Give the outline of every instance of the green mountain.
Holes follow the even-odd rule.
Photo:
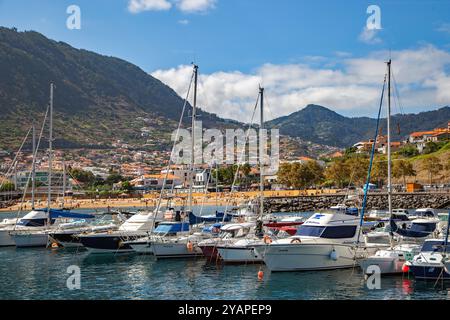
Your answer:
[[[278,118],[268,122],[268,126],[279,128],[281,134],[293,137],[297,137],[320,144],[341,147],[348,147],[359,141],[373,138],[376,127],[376,119],[364,117],[351,118],[342,116],[335,112],[324,107],[316,105],[308,105],[307,107],[290,115]],[[449,106],[433,111],[423,112],[416,114],[394,115],[392,118],[392,132],[394,140],[401,140],[405,138],[412,132],[416,131],[431,130],[437,127],[446,127],[450,117],[450,108]],[[386,122],[384,118],[381,123],[381,128],[384,133],[386,130]]]
[[[118,139],[128,142],[145,143],[147,139],[142,139],[141,128],[148,128],[149,136],[155,141],[166,141],[170,136],[170,132],[177,127],[183,104],[183,100],[173,90],[138,67],[121,59],[100,55],[89,51],[76,49],[65,43],[51,40],[36,32],[18,32],[14,29],[0,28],[0,148],[16,148],[34,120],[40,126],[49,101],[49,86],[52,81],[55,85],[54,110],[56,147],[92,146],[106,147]],[[200,110],[199,115],[205,127],[212,126],[234,125],[238,122],[221,119],[214,115]],[[188,123],[191,108],[189,104],[184,121]]]
[[[31,31],[26,32],[0,27],[0,149],[16,150],[33,121],[40,127],[49,101],[49,86],[52,81],[56,86],[54,100],[54,128],[57,148],[76,148],[81,147],[110,148],[113,142],[119,140],[140,147],[167,149],[170,144],[170,134],[177,126],[184,101],[169,87],[136,66],[123,60],[72,47],[65,43],[51,40],[39,33]],[[321,106],[311,105],[297,112],[268,122],[269,127],[280,127],[281,134],[301,139],[304,146],[310,141],[317,144],[341,147],[347,147],[358,141],[371,138],[374,133],[376,120],[368,118],[347,118]],[[450,117],[450,108],[446,107],[435,111],[425,112],[415,115],[396,115],[392,122],[400,124],[401,134],[393,137],[399,139],[415,130],[427,130],[446,125]],[[199,116],[205,128],[211,127],[218,128],[244,126],[239,122],[220,118],[215,115],[199,110]],[[189,128],[191,108],[189,104],[183,120]],[[295,142],[295,148],[302,148]]]

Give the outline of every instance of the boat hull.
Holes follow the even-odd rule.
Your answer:
[[[54,233],[49,235],[51,239],[52,239],[58,244],[66,248],[79,248],[83,247],[83,245],[80,241],[80,240],[76,235],[76,233]]]
[[[389,275],[390,274],[399,274],[403,273],[403,267],[406,261],[402,260],[399,260],[395,258],[378,258],[372,257],[374,258],[368,258],[360,260],[360,266],[365,274],[373,272],[367,272],[368,266],[375,266],[379,267],[381,274]]]
[[[270,271],[276,272],[291,271],[329,270],[336,269],[351,268],[355,266],[355,252],[353,247],[349,245],[339,244],[294,244],[282,245],[277,244],[273,245],[256,247],[256,251],[264,255],[264,261]]]
[[[136,253],[141,254],[145,254],[152,255],[153,253],[153,249],[152,244],[146,241],[142,241],[140,242],[136,241],[129,244],[130,246]]]
[[[188,249],[186,243],[159,243],[155,242],[157,243],[152,243],[152,248],[154,256],[158,259],[179,258],[189,258],[202,257],[204,252],[198,247],[194,246],[190,252]]]
[[[450,274],[446,272],[443,266],[444,265],[438,265],[434,266],[430,265],[409,265],[409,269],[416,279],[423,280],[436,280],[441,279],[450,280]]]
[[[133,248],[126,242],[135,240],[135,237],[118,235],[110,234],[104,235],[82,236],[81,235],[80,240],[81,244],[91,253],[96,254],[102,254],[129,253],[134,252]]]
[[[0,230],[0,247],[15,246],[15,244],[14,240],[11,236],[10,234],[10,230]]]
[[[46,247],[48,243],[48,235],[45,233],[27,233],[19,234],[21,233],[17,234],[13,234],[12,237],[14,240],[15,244],[17,248],[42,247]]]
[[[210,260],[220,260],[221,258],[219,254],[218,253],[217,246],[215,245],[202,245],[204,246],[199,246],[202,251],[203,255]]]
[[[218,252],[224,263],[231,263],[235,264],[240,263],[262,263],[263,261],[262,257],[255,251],[253,247],[235,247],[229,246],[231,247],[217,247]]]

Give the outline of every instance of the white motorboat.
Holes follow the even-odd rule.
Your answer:
[[[218,252],[223,262],[228,263],[259,263],[263,262],[263,256],[256,252],[254,248],[256,245],[260,245],[264,244],[263,240],[255,237],[251,237],[249,238],[241,239],[230,243],[217,246]]]
[[[419,253],[422,245],[414,244],[401,244],[391,248],[377,251],[375,255],[366,258],[359,261],[361,267],[365,273],[372,273],[372,271],[368,270],[368,267],[373,266],[377,266],[382,274],[397,274],[405,272],[404,265],[407,261],[411,261],[415,255]]]
[[[199,241],[200,242],[206,238],[206,236],[200,232],[196,232],[185,236],[173,238],[161,238],[155,241],[151,242],[151,247],[154,255],[157,259],[180,258],[192,258],[199,257],[203,256],[202,250],[196,245]]]
[[[58,210],[50,209],[50,213],[45,210],[37,210],[27,215],[19,221],[18,226],[13,230],[9,232],[17,248],[36,247],[46,247],[49,243],[49,233],[60,228],[61,225],[72,226],[83,224],[87,224],[86,221],[95,217],[93,215],[87,214],[76,213],[64,210]],[[36,217],[38,222],[41,227],[21,227],[22,224],[27,226],[36,219],[27,219],[27,216]]]
[[[218,237],[213,237],[209,239],[201,241],[197,245],[202,251],[203,255],[208,258],[212,261],[221,259],[218,253],[217,247],[233,243],[239,240],[244,239],[247,237],[252,237],[255,231],[256,223],[254,222],[245,222],[243,223],[232,223],[224,225],[220,229],[220,233]]]
[[[285,239],[276,240],[269,244],[255,246],[256,252],[264,258],[264,262],[271,271],[291,271],[314,270],[322,270],[348,268],[354,267],[356,263],[358,231],[359,231],[359,217],[338,212],[332,212],[330,213],[316,213],[303,224],[299,228],[296,235]]]
[[[177,237],[189,235],[189,224],[187,223],[167,221],[162,221],[158,225],[148,236],[127,242],[125,244],[130,246],[134,251],[140,254],[153,254],[153,243],[159,241],[164,241],[161,239],[176,239]]]
[[[47,216],[45,212],[41,211],[32,210],[21,219],[8,219],[3,220],[0,226],[0,247],[5,246],[15,246],[16,244],[11,234],[12,233],[21,231],[24,232],[35,230],[36,231],[40,230],[41,231],[46,229]]]
[[[421,209],[417,209],[414,213],[409,215],[410,220],[418,219],[437,218],[438,218],[438,214],[436,210],[431,208],[419,208]]]
[[[159,211],[157,212],[141,212],[131,217],[122,224],[117,231],[111,231],[99,233],[93,232],[92,233],[79,235],[80,243],[91,253],[127,253],[134,252],[133,248],[128,244],[130,241],[145,237],[153,228],[154,224],[161,222],[164,217],[163,213]]]
[[[426,280],[430,279],[434,280],[439,279],[450,279],[450,273],[446,272],[446,265],[448,268],[448,262],[447,258],[450,251],[450,246],[445,239],[426,239],[419,254],[416,255],[412,260],[405,263],[406,268],[413,274],[416,279]]]

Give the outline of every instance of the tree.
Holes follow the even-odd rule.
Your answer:
[[[383,157],[379,157],[381,158],[376,159],[373,164],[372,172],[371,176],[376,180],[378,185],[380,185],[384,184],[384,180],[387,178],[388,174],[388,166],[387,159]]]
[[[430,180],[430,184],[433,184],[433,176],[434,176],[440,172],[443,168],[443,166],[440,162],[438,158],[434,156],[430,156],[432,157],[429,157],[424,160],[423,165],[424,169],[428,171]]]
[[[418,149],[414,145],[408,144],[399,150],[399,152],[402,156],[407,157],[412,157],[418,155],[419,153]]]
[[[426,144],[423,153],[426,154],[434,153],[435,152],[439,150],[439,145],[436,143],[431,141],[427,143]]]
[[[356,147],[348,147],[350,148],[345,149],[345,155],[348,156],[352,155],[352,154],[356,153],[357,149]]]
[[[401,160],[394,162],[393,171],[393,173],[394,177],[398,178],[402,177],[403,179],[403,184],[406,185],[406,177],[412,176],[416,175],[416,171],[415,171],[411,162],[403,160]]]
[[[341,159],[336,159],[331,165],[326,168],[325,173],[325,177],[330,180],[337,186],[341,188],[342,188],[348,184],[349,178],[349,173],[350,171],[347,164],[345,160]]]
[[[320,184],[323,182],[324,178],[324,168],[316,161],[307,161],[306,165],[308,169],[311,173],[311,179],[310,183],[316,185]]]
[[[122,189],[128,192],[132,191],[133,189],[133,187],[129,181],[124,181],[122,184]]]
[[[69,168],[68,171],[70,176],[85,185],[89,185],[89,186],[94,184],[96,180],[96,178],[92,172],[81,170],[83,169],[73,168]]]
[[[444,169],[447,170],[447,181],[449,181],[450,179],[449,180],[450,176],[449,174],[450,172],[450,159],[445,160],[447,161],[444,160]]]
[[[352,158],[347,159],[346,164],[349,170],[349,181],[354,183],[355,184],[361,185],[365,183],[367,178],[369,163],[368,159],[364,157],[352,157]]]
[[[282,163],[279,168],[278,174],[277,175],[277,179],[278,183],[282,184],[289,188],[292,187],[292,182],[291,177],[292,179],[291,173],[292,165],[288,163]]]
[[[123,177],[119,173],[112,171],[108,177],[107,178],[105,182],[108,185],[112,185],[119,182],[123,180]]]
[[[15,190],[15,184],[9,181],[4,181],[6,182],[0,183],[0,192],[4,192],[13,191]]]

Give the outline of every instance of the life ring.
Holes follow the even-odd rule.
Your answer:
[[[267,235],[265,235],[263,239],[264,243],[266,244],[270,244],[272,243],[272,239]]]
[[[292,245],[294,243],[301,243],[301,240],[298,238],[294,238],[296,239],[292,239],[291,241]]]

